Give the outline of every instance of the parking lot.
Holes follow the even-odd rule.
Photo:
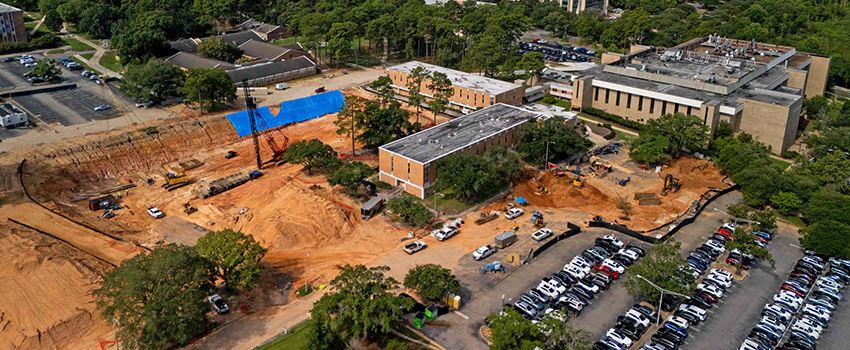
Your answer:
[[[119,114],[120,110],[115,108],[111,95],[103,86],[98,85],[93,81],[81,76],[79,70],[73,71],[59,64],[62,82],[73,82],[78,86],[73,89],[41,93],[30,95],[11,97],[12,101],[18,104],[39,119],[48,124],[56,123],[67,126],[83,123],[98,119],[113,117]],[[15,61],[0,63],[0,87],[30,88],[32,86],[23,75],[31,70]],[[113,107],[102,111],[95,111],[94,107],[105,104]],[[37,60],[44,60],[44,56],[38,53],[29,53]],[[13,136],[7,130],[0,134],[0,138]]]

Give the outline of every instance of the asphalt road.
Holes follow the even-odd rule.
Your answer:
[[[850,308],[846,299],[848,288],[845,288],[843,293],[845,297],[845,301],[838,305],[829,322],[829,328],[825,329],[818,343],[818,349],[826,350],[839,349],[847,349],[850,345],[850,320]]]

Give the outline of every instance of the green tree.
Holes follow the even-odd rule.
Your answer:
[[[754,206],[761,206],[766,205],[773,194],[778,190],[775,185],[776,179],[780,177],[782,172],[778,167],[773,166],[767,161],[751,163],[746,169],[732,175],[732,181],[742,186],[741,191],[744,196],[744,202],[749,205]]]
[[[207,260],[202,257],[191,247],[169,244],[147,252],[143,252],[122,262],[120,266],[104,274],[101,286],[92,292],[99,307],[103,307],[102,315],[105,320],[115,319],[119,322],[118,337],[122,342],[122,346],[133,349],[162,349],[178,345],[186,345],[203,329],[210,306],[206,298],[212,290],[213,271]]]
[[[814,223],[805,228],[800,230],[801,235],[800,242],[803,247],[813,250],[817,253],[840,258],[850,258],[850,228],[847,224],[829,219]]]
[[[571,127],[558,118],[551,118],[541,123],[534,120],[527,122],[520,127],[519,134],[519,141],[516,149],[524,161],[537,165],[544,165],[546,154],[547,142],[551,142],[548,147],[549,162],[556,162],[585,151],[593,144],[585,138]]]
[[[535,324],[521,316],[518,312],[512,309],[507,309],[500,315],[492,314],[488,316],[489,322],[488,327],[492,330],[490,350],[532,350],[536,349],[555,350],[591,350],[591,334],[584,330],[572,328],[563,321],[555,317],[544,317],[539,323]],[[563,313],[559,309],[553,313]]]
[[[416,123],[419,123],[419,119],[420,109],[426,97],[421,92],[421,88],[424,81],[428,76],[429,72],[419,65],[409,73],[407,77],[406,87],[408,90],[408,104],[415,107],[417,115]]]
[[[813,195],[807,204],[803,207],[802,212],[804,219],[810,224],[828,220],[846,223],[850,222],[850,196],[839,193],[830,192],[825,190],[820,190]]]
[[[714,139],[725,137],[730,137],[734,135],[734,127],[729,122],[722,120],[718,124],[715,130],[714,135]]]
[[[325,349],[330,344],[339,344],[341,339],[362,338],[385,334],[398,327],[399,321],[406,311],[415,306],[412,299],[395,295],[393,291],[399,285],[393,278],[384,276],[390,267],[380,266],[367,268],[363,265],[351,266],[347,264],[340,268],[340,274],[329,283],[330,291],[315,303],[311,312],[315,326],[310,335],[311,349]]]
[[[768,262],[771,266],[775,268],[775,261],[770,253],[766,248],[756,245],[755,242],[756,236],[741,227],[735,229],[733,235],[733,239],[725,243],[727,249],[731,250],[735,249],[739,251],[744,255],[751,255]],[[739,271],[741,267],[741,260],[735,265]]]
[[[121,91],[130,96],[140,101],[162,101],[169,96],[175,96],[180,93],[186,77],[185,73],[179,68],[165,61],[153,59],[142,65],[131,65],[123,75],[125,82],[121,87]]]
[[[392,86],[392,80],[386,76],[382,76],[370,83],[370,87],[375,90],[380,98],[381,104],[382,109],[393,100],[395,93]]]
[[[649,165],[653,165],[661,163],[670,157],[667,153],[667,151],[670,147],[670,142],[668,138],[660,135],[646,134],[641,134],[637,139],[633,141],[630,147],[629,155],[631,159],[639,163]]]
[[[325,144],[316,138],[309,140],[304,140],[291,144],[284,154],[283,159],[291,163],[295,163],[303,165],[309,174],[312,174],[312,170],[317,169],[325,173],[331,173],[341,166],[341,162],[337,154],[330,145]]]
[[[647,122],[645,128],[642,133],[664,136],[669,140],[668,153],[678,156],[684,149],[695,150],[704,149],[707,145],[709,138],[709,127],[703,124],[698,117],[681,113],[667,114],[655,119],[652,119]]]
[[[225,101],[230,101],[236,99],[236,88],[232,81],[225,71],[220,69],[214,69],[197,68],[188,70],[183,90],[188,100],[200,103],[200,110],[202,114],[204,110],[205,105],[209,111],[219,110]]]
[[[484,156],[470,153],[451,154],[438,160],[436,168],[439,179],[438,187],[441,189],[452,188],[459,199],[469,200],[488,195],[504,187],[510,179],[516,179],[521,169],[518,164],[518,156],[515,152],[505,149],[498,149],[493,151],[489,150]]]
[[[409,196],[403,195],[399,195],[389,199],[387,203],[387,208],[392,212],[400,217],[406,223],[419,227],[426,225],[433,221],[434,215],[422,204]]]
[[[460,294],[460,283],[450,270],[436,264],[426,264],[424,265],[418,265],[414,268],[409,270],[404,279],[404,286],[409,289],[414,290],[422,298],[436,301],[441,299],[449,293]]]
[[[353,52],[352,47],[354,36],[356,32],[356,24],[349,22],[344,22],[342,23],[333,23],[328,34],[329,39],[327,43],[328,49],[331,53],[331,57],[336,60],[337,67],[339,67],[340,60],[348,57]]]
[[[433,98],[430,102],[430,108],[434,115],[434,124],[436,125],[437,115],[444,112],[448,108],[449,102],[453,94],[452,81],[443,73],[437,72],[433,72],[430,77],[430,83],[427,87],[432,91]]]
[[[360,180],[374,173],[371,167],[364,163],[355,161],[346,164],[334,172],[332,176],[328,178],[329,185],[339,185],[343,186],[348,194],[352,195],[356,194],[360,186]]]
[[[350,95],[345,97],[345,102],[337,116],[337,120],[333,121],[337,128],[336,133],[339,135],[347,135],[351,138],[352,152],[352,156],[356,155],[355,152],[355,139],[359,137],[363,129],[362,122],[365,118],[364,114],[366,106],[366,100],[354,95]]]
[[[117,51],[122,60],[134,64],[141,64],[151,58],[160,56],[167,52],[169,46],[169,42],[166,38],[164,30],[159,27],[140,23],[136,21],[131,21],[130,25],[125,25],[122,30],[112,37],[111,44]]]
[[[78,29],[91,35],[96,38],[109,38],[112,34],[112,24],[122,19],[120,9],[107,3],[95,2],[93,1],[85,3],[85,6],[79,9],[79,17],[77,25]]]
[[[198,51],[205,56],[215,59],[231,63],[234,62],[241,57],[243,52],[239,47],[234,44],[225,42],[225,41],[218,37],[212,37],[201,42],[198,46]]]
[[[61,31],[63,27],[63,22],[62,18],[57,10],[51,10],[45,14],[44,22],[41,24],[46,26],[51,32],[57,33]]]
[[[803,106],[805,110],[808,119],[813,120],[818,120],[821,113],[825,113],[828,109],[829,105],[829,101],[826,97],[822,96],[814,96],[804,101]]]
[[[749,219],[750,207],[745,204],[738,203],[728,206],[726,210],[728,214],[732,217],[739,219]]]
[[[546,67],[544,61],[542,52],[532,51],[527,53],[523,54],[521,59],[517,65],[520,69],[525,70],[531,80],[534,77],[539,76]]]
[[[773,210],[767,209],[762,210],[756,210],[750,214],[750,220],[757,222],[759,224],[753,224],[753,229],[758,230],[772,230],[777,228],[776,219],[776,214]]]
[[[216,275],[224,280],[227,287],[232,288],[240,286],[250,290],[256,286],[263,268],[260,262],[268,250],[255,241],[252,235],[229,229],[220,231],[211,231],[199,239],[195,247],[199,254],[211,262],[215,269]]]
[[[689,294],[694,288],[694,280],[688,269],[688,263],[679,252],[682,244],[672,239],[657,243],[647,255],[629,268],[628,277],[624,284],[630,294],[646,300],[659,300],[660,292],[648,283],[636,276],[641,276],[654,283],[658,286],[666,290],[682,294]]]
[[[373,101],[367,101],[364,118],[361,122],[362,126],[362,131],[358,137],[358,141],[363,142],[363,147],[369,149],[375,149],[380,146],[416,132],[420,130],[422,126],[418,123],[409,123],[409,112],[401,108],[401,104],[397,101],[393,101],[385,108],[380,108],[379,102]]]
[[[633,207],[632,203],[625,197],[622,196],[618,197],[617,205],[617,209],[621,211],[623,214],[622,219],[628,220],[633,208]]]
[[[822,185],[833,184],[846,185],[846,180],[850,175],[850,157],[840,152],[831,152],[819,158],[811,164],[810,168],[812,172]]]
[[[193,6],[196,11],[205,15],[212,20],[218,32],[218,23],[222,26],[222,31],[227,24],[226,21],[235,12],[238,1],[234,0],[194,0]]]
[[[496,168],[496,172],[500,178],[515,181],[521,177],[524,167],[517,152],[504,146],[491,146],[485,152],[484,157],[492,162]]]
[[[61,75],[61,71],[56,65],[55,61],[51,58],[47,58],[38,62],[34,68],[33,66],[32,72],[47,81],[52,80],[60,75]]]
[[[772,205],[780,214],[784,215],[788,215],[798,210],[801,206],[803,202],[795,193],[791,192],[783,192],[781,191],[774,194],[770,199]]]
[[[734,176],[750,166],[763,166],[770,163],[768,158],[767,151],[763,146],[751,142],[741,141],[748,134],[740,133],[738,137],[727,140],[718,140],[718,143],[725,142],[725,145],[721,148],[720,153],[715,159],[718,165],[728,174]]]

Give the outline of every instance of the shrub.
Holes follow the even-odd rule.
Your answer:
[[[424,226],[433,220],[433,215],[426,207],[409,196],[404,195],[400,195],[390,199],[387,204],[388,209],[394,213],[399,215],[404,222],[417,226]]]
[[[643,129],[644,125],[638,122],[629,120],[617,115],[611,114],[598,109],[587,107],[589,108],[583,108],[582,111],[589,114],[603,119],[609,121],[631,128],[635,129],[639,131]]]

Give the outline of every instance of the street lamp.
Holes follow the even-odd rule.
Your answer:
[[[635,276],[641,279],[649,284],[653,287],[660,291],[661,293],[659,300],[659,307],[657,311],[657,325],[660,324],[661,313],[662,309],[663,296],[666,291],[669,294],[677,295],[678,296],[687,298],[686,295],[681,294],[664,289],[640,275]]]
[[[117,327],[115,326],[120,326],[120,321],[116,320],[118,319],[113,318],[113,326],[114,336],[116,348],[118,350],[120,350],[120,347],[119,342],[117,336]]]
[[[304,258],[304,262],[305,268],[304,272],[305,280],[305,284],[304,291],[307,292],[308,287],[309,283],[307,279],[307,257],[309,257],[309,253],[305,253]]]
[[[760,225],[760,223],[756,221],[753,221],[745,219],[740,219],[729,214],[726,212],[717,208],[713,208],[714,211],[717,211],[727,215],[734,219],[733,224],[736,228],[737,226],[737,222],[740,220],[741,222],[748,223],[754,223],[758,225]]]
[[[444,194],[439,193],[435,191],[434,196],[434,207],[435,215],[438,216],[439,216],[439,212],[437,210],[437,195],[444,197]]]
[[[546,144],[546,152],[544,168],[547,168],[548,170],[548,160],[549,148],[549,144],[554,143],[556,142],[552,141],[547,141]]]

